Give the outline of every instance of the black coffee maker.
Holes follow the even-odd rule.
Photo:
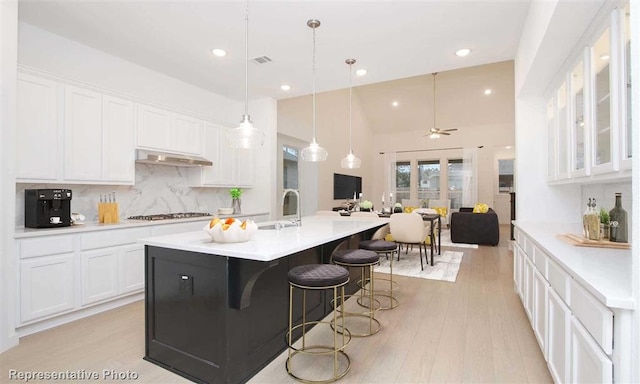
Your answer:
[[[72,197],[72,191],[68,189],[25,189],[25,227],[34,228],[46,228],[71,226],[71,209],[70,205]]]

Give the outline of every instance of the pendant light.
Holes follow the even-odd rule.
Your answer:
[[[341,164],[342,168],[353,169],[360,168],[361,164],[361,160],[353,154],[352,147],[352,65],[357,61],[354,59],[348,59],[344,62],[349,65],[349,152],[347,156],[341,160]]]
[[[312,66],[312,103],[313,113],[312,118],[313,138],[309,146],[305,148],[301,151],[301,157],[303,161],[314,162],[324,161],[327,159],[328,153],[325,149],[320,146],[316,138],[316,102],[315,79],[315,51],[316,47],[315,38],[315,31],[320,25],[320,21],[313,19],[307,21],[307,26],[313,29],[313,43]]]
[[[245,109],[240,123],[238,127],[230,131],[227,136],[230,142],[232,147],[247,149],[256,148],[263,145],[265,136],[264,132],[255,128],[250,118],[248,111],[248,43],[249,3],[248,0],[246,1],[245,18],[245,101]]]

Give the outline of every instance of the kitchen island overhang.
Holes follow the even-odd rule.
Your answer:
[[[286,348],[285,335],[288,323],[288,270],[298,265],[328,262],[332,251],[345,239],[351,249],[361,240],[368,239],[375,230],[387,223],[388,219],[313,216],[303,218],[301,227],[289,227],[278,230],[258,230],[247,243],[212,243],[208,234],[202,231],[139,240],[145,245],[146,290],[145,337],[145,359],[196,382],[219,383],[244,383]],[[330,312],[330,299],[322,292],[315,292],[307,296],[307,318],[321,319]],[[350,283],[348,290],[356,291],[355,280]],[[296,313],[295,317],[302,317],[302,313]]]

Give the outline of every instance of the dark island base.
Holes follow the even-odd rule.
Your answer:
[[[146,351],[144,359],[195,382],[206,383],[244,383],[286,349],[285,335],[288,327],[288,271],[295,266],[316,263],[328,263],[331,253],[342,240],[338,240],[270,262],[261,262],[150,246],[146,246],[146,318]],[[331,312],[331,293],[321,291],[307,292],[307,320],[320,320]],[[372,230],[354,236],[349,239],[349,248],[356,248],[359,240],[371,237]],[[301,320],[301,296],[294,296],[294,319]],[[357,271],[352,271],[351,281],[345,290],[349,293],[357,291]]]

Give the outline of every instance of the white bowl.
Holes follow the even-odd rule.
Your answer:
[[[227,215],[235,213],[234,212],[234,208],[218,208],[218,213],[221,214]]]
[[[244,242],[250,240],[252,235],[257,231],[258,227],[252,220],[246,220],[246,224],[244,230],[241,226],[241,220],[235,220],[225,231],[223,228],[224,220],[220,220],[217,224],[210,228],[208,223],[203,229],[212,237],[213,242],[222,243],[229,243]]]

